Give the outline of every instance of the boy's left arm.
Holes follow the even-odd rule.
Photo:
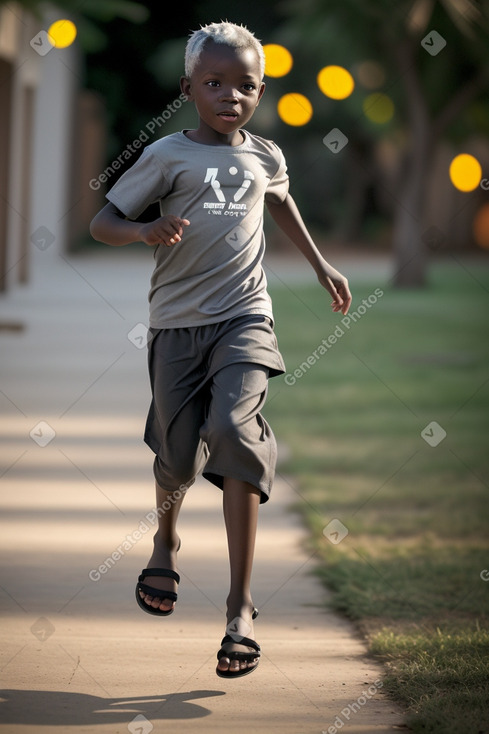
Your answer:
[[[320,283],[333,296],[332,309],[336,312],[341,311],[344,315],[348,312],[352,299],[347,279],[329,264],[322,256],[313,241],[303,221],[299,211],[292,197],[288,194],[284,201],[278,204],[267,202],[267,207],[272,217],[279,227],[291,240],[311,264],[317,275]]]

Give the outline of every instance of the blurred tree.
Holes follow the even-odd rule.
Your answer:
[[[255,31],[258,37],[265,36],[275,26],[277,19],[274,5],[264,6],[262,0],[248,0],[245,6],[230,9],[228,0],[189,0],[181,12],[177,8],[170,12],[167,4],[157,0],[138,2],[123,0],[56,0],[48,7],[57,8],[75,21],[78,29],[77,43],[84,55],[84,86],[99,93],[106,104],[109,135],[107,150],[107,162],[112,161],[153,115],[157,115],[180,94],[179,80],[184,68],[184,50],[188,34],[201,25],[227,18],[233,22],[246,24]],[[40,18],[47,5],[46,0],[20,0],[20,4]],[[118,171],[120,176],[134,161],[139,152]],[[8,1],[0,0],[0,6]]]
[[[294,0],[270,4],[255,0],[230,10],[228,0],[189,0],[183,17],[179,12],[169,14],[167,5],[156,0],[144,3],[116,0],[59,0],[53,4],[77,20],[79,45],[85,53],[85,86],[101,94],[107,106],[110,135],[106,158],[110,162],[147,122],[178,95],[178,79],[183,70],[183,51],[187,34],[201,24],[223,19],[248,25],[264,43],[279,41],[294,51],[294,70],[282,79],[267,79],[267,92],[252,123],[254,131],[277,140],[285,149],[293,184],[301,179],[294,192],[306,214],[331,227],[342,220],[352,234],[358,231],[368,209],[374,216],[369,220],[374,224],[387,214],[393,220],[392,241],[396,264],[395,283],[400,286],[423,285],[426,276],[427,246],[423,240],[430,223],[426,204],[429,173],[438,142],[445,136],[461,141],[478,132],[489,133],[489,99],[481,94],[488,83],[489,55],[489,0]],[[379,126],[366,118],[358,91],[339,103],[321,95],[314,80],[321,65],[342,64],[355,72],[364,61],[376,61],[386,74],[380,86],[395,102],[394,119]],[[301,91],[313,99],[314,119],[304,128],[289,128],[278,119],[274,101],[279,93]],[[350,140],[343,156],[334,156],[319,142],[331,127],[339,127]],[[384,142],[398,157],[397,176],[386,179],[375,156]],[[22,0],[21,5],[38,14],[45,4],[42,0]],[[328,156],[319,176],[312,170],[318,159],[323,163]],[[447,43],[440,49],[434,31]],[[186,124],[191,111],[181,112]]]
[[[425,284],[427,253],[424,237],[426,225],[426,187],[431,164],[438,141],[445,135],[461,140],[474,132],[488,132],[489,110],[488,99],[480,97],[489,85],[489,0],[459,0],[300,0],[291,0],[284,7],[288,20],[276,30],[275,38],[297,53],[305,77],[313,56],[349,66],[367,60],[377,61],[387,72],[384,88],[396,102],[395,138],[401,161],[398,179],[391,187],[391,195],[395,198],[392,241],[396,262],[394,283],[398,286],[420,286]],[[364,125],[359,137],[358,103],[346,101],[347,105],[335,110],[337,125],[351,140],[359,139],[364,148],[366,132],[375,141],[372,125]],[[321,120],[331,120],[333,110],[329,107]],[[485,109],[484,115],[474,108],[476,99]]]

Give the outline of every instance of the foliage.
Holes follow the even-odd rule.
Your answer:
[[[428,186],[434,186],[429,165],[443,136],[460,145],[477,134],[482,139],[489,137],[489,97],[482,92],[488,87],[489,51],[489,0],[292,0],[264,5],[261,0],[252,0],[231,9],[225,0],[195,0],[186,5],[184,20],[178,13],[169,14],[167,5],[158,1],[138,3],[125,0],[60,0],[56,6],[76,15],[79,45],[85,52],[85,85],[106,101],[109,133],[106,162],[112,161],[137,136],[142,127],[178,96],[187,33],[205,23],[225,18],[248,25],[264,43],[279,42],[288,47],[295,58],[292,72],[281,78],[267,78],[267,91],[250,125],[250,130],[277,141],[287,157],[293,194],[309,226],[343,241],[360,241],[394,249],[398,263],[408,282],[422,284],[426,255],[422,234],[434,223],[426,207]],[[378,61],[386,78],[374,89],[392,97],[396,109],[392,120],[377,125],[365,117],[362,104],[373,90],[361,85],[359,67],[364,61]],[[340,101],[327,99],[315,83],[318,70],[329,64],[339,64],[351,69],[357,85],[351,97]],[[306,127],[289,127],[278,118],[276,107],[279,97],[288,92],[301,92],[310,98],[314,109],[313,118]],[[321,140],[331,128],[340,128],[350,140],[342,155],[332,155]],[[196,118],[190,106],[179,111],[158,135],[193,126]],[[446,41],[445,49],[433,57],[420,45],[424,36],[435,29]],[[445,235],[451,246],[466,246],[472,240],[469,228],[456,243],[449,226]],[[38,12],[45,6],[38,0],[24,0],[23,6]],[[410,263],[415,263],[419,273],[409,273]],[[134,161],[130,158],[120,170],[120,175]]]

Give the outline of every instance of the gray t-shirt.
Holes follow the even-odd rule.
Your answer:
[[[281,151],[273,142],[243,131],[245,141],[238,146],[200,144],[191,140],[182,132],[172,134],[146,147],[138,161],[114,185],[106,196],[128,219],[136,219],[150,204],[159,201],[161,214],[170,214],[190,220],[190,225],[183,228],[182,241],[170,247],[159,245],[155,248],[155,268],[152,275],[149,295],[150,309],[150,326],[154,328],[190,327],[214,323],[245,314],[261,314],[273,319],[272,308],[262,264],[265,247],[263,228],[264,200],[281,203],[289,192],[285,160]]]

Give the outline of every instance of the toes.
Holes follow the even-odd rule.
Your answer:
[[[139,594],[141,599],[149,606],[150,606],[153,599],[153,597],[146,594],[140,590],[139,589]]]
[[[236,660],[231,660],[226,657],[224,657],[219,660],[218,667],[220,671],[234,673],[239,672],[241,668],[240,665],[240,661]],[[246,662],[241,664],[246,668]]]
[[[222,672],[229,672],[233,674],[247,669],[256,667],[258,662],[258,658],[256,658],[251,662],[236,660],[232,660],[227,657],[221,657],[218,664],[217,668]]]
[[[158,600],[160,601],[159,605],[159,609],[162,611],[169,611],[174,608],[173,602],[172,602],[168,600]]]
[[[173,602],[161,598],[155,597],[145,594],[141,591],[139,591],[140,596],[143,601],[149,606],[155,609],[158,608],[162,611],[168,611],[173,608]]]

